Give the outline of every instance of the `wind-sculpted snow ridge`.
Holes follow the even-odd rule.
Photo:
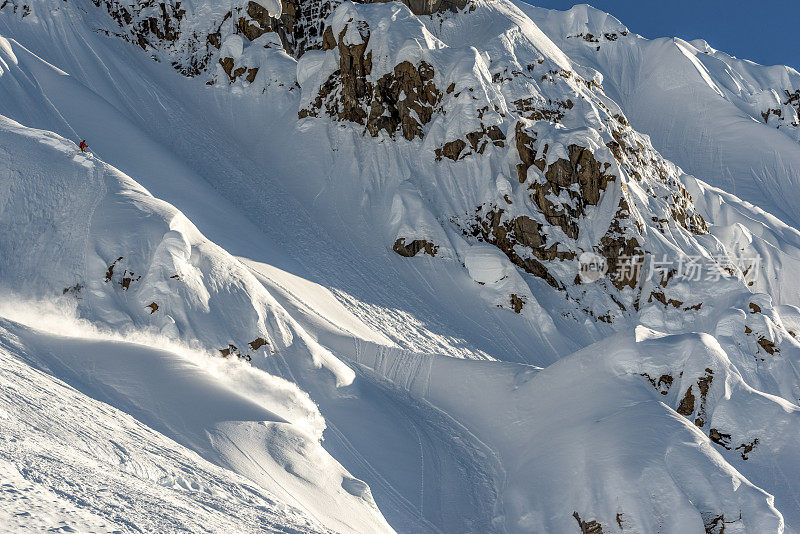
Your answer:
[[[632,68],[638,62],[650,69],[676,69],[676,59],[685,62],[687,78],[672,80],[673,86],[663,89],[684,90],[684,85],[701,81],[722,100],[729,102],[751,117],[779,130],[795,141],[800,141],[800,119],[798,115],[800,108],[800,74],[794,68],[782,65],[764,66],[745,59],[740,59],[713,48],[705,40],[699,39],[688,42],[678,38],[648,40],[630,32],[624,25],[612,16],[586,5],[576,6],[571,10],[562,12],[546,10],[528,5],[519,4],[561,48],[569,51],[571,57],[586,59],[585,64],[601,67],[611,85],[619,90],[623,106],[643,76]],[[623,50],[639,50],[641,54],[624,61],[615,61],[616,66],[611,65],[611,57],[619,56]],[[655,65],[655,54],[661,54],[662,59],[670,58],[668,65]]]
[[[642,40],[608,15],[581,6],[561,14],[502,1],[361,3],[329,1],[155,3],[17,0],[0,8],[0,112],[19,122],[0,118],[0,283],[27,298],[68,302],[95,337],[79,341],[31,331],[10,322],[2,328],[26,346],[13,356],[122,411],[216,464],[243,475],[324,527],[351,533],[390,530],[406,532],[797,532],[800,527],[798,435],[800,286],[792,279],[800,261],[800,234],[790,213],[793,164],[758,166],[745,149],[774,143],[784,163],[797,151],[791,124],[759,116],[770,89],[791,91],[795,80],[687,42]],[[715,161],[681,134],[694,127],[734,159],[724,169],[755,176],[750,187],[732,188],[710,169]],[[668,97],[711,106],[707,123],[718,126],[735,116],[737,127],[710,129],[683,110],[651,105]],[[221,403],[181,411],[195,386]],[[81,154],[67,138],[88,140],[99,157]],[[29,313],[23,323],[45,331],[48,323]],[[720,81],[727,71],[744,89]],[[658,76],[632,75],[645,65]],[[698,78],[709,91],[690,92]]]
[[[800,102],[800,74],[793,68],[785,66],[764,66],[717,51],[702,40],[688,42],[679,38],[646,39],[630,32],[614,17],[585,5],[564,12],[541,9],[519,2],[518,6],[571,58],[602,73],[607,93],[615,99],[636,129],[650,135],[657,150],[686,170],[712,184],[766,209],[796,227],[798,207],[795,193],[800,166],[798,106]]]
[[[245,478],[206,461],[190,449],[159,434],[107,401],[96,389],[92,398],[37,367],[65,364],[90,354],[103,358],[122,350],[138,357],[157,353],[122,342],[58,338],[3,319],[0,328],[0,378],[4,393],[0,400],[0,470],[3,482],[0,492],[0,523],[5,532],[103,532],[248,531],[256,525],[266,530],[285,532],[331,532],[279,493],[272,493]],[[72,379],[77,380],[86,369],[74,368]],[[49,347],[45,356],[43,346]]]
[[[338,385],[350,384],[354,373],[301,329],[245,267],[219,247],[205,239],[183,215],[167,203],[156,199],[129,177],[89,155],[76,152],[74,144],[51,133],[26,128],[0,116],[2,163],[6,188],[3,200],[7,206],[27,206],[24,210],[5,209],[0,216],[4,229],[4,254],[0,267],[4,284],[22,297],[33,298],[60,294],[76,299],[81,317],[119,329],[144,328],[174,338],[198,340],[205,347],[216,347],[221,356],[251,360],[296,344],[306,347],[315,367],[324,367],[333,374]],[[237,319],[229,323],[223,318],[232,312]]]
[[[202,236],[190,222],[172,206],[158,200],[125,175],[90,155],[77,152],[75,145],[51,133],[26,128],[0,116],[0,166],[4,187],[0,217],[5,253],[0,272],[6,291],[13,289],[16,298],[67,299],[84,319],[118,333],[142,331],[149,347],[125,346],[108,342],[58,339],[31,342],[29,361],[94,398],[116,406],[215,463],[247,477],[330,528],[338,530],[380,531],[389,529],[374,504],[367,485],[351,476],[320,446],[324,422],[315,405],[293,385],[231,362],[228,369],[218,368],[215,375],[158,348],[169,340],[186,340],[206,349],[220,347],[206,358],[257,361],[274,351],[289,351],[297,358],[309,358],[301,367],[326,369],[340,386],[353,382],[353,372],[305,332],[241,263]],[[46,317],[32,313],[34,327],[45,327]]]
[[[505,469],[503,505],[507,530],[513,532],[784,532],[784,523],[771,495],[752,485],[752,481],[785,487],[798,467],[795,459],[775,460],[788,468],[774,471],[771,462],[790,451],[800,432],[800,407],[751,389],[714,338],[705,334],[668,335],[639,326],[634,334],[618,334],[565,358],[544,370],[518,365],[499,366],[491,362],[469,362],[431,355],[404,354],[392,349],[364,350],[358,362],[455,418],[500,455]],[[757,436],[769,436],[774,453],[760,460],[757,452],[766,440]],[[702,432],[710,426],[711,442]],[[781,420],[778,426],[764,423]],[[703,472],[703,482],[694,475]]]

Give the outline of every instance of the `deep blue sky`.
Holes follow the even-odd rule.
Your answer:
[[[605,0],[581,1],[559,0],[523,0],[537,6],[563,10],[580,3],[586,3],[612,14],[632,31],[648,38],[677,36],[688,40],[702,37],[713,47],[740,58],[747,59],[763,64],[786,64],[800,70],[800,0]]]

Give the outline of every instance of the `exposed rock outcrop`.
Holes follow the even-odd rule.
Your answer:
[[[706,367],[705,374],[698,379],[696,385],[691,385],[687,390],[676,411],[680,414],[689,417],[696,414],[694,421],[695,425],[699,427],[703,427],[706,421],[706,400],[713,378],[714,373],[712,369]],[[693,391],[696,386],[699,394],[699,404],[697,398]]]
[[[487,128],[482,122],[481,129],[467,133],[463,139],[460,138],[446,143],[440,147],[435,149],[435,153],[437,161],[441,161],[443,157],[456,161],[472,154],[483,154],[489,144],[493,145],[500,148],[505,147],[506,136],[498,126],[494,125]],[[470,146],[471,150],[463,151]]]
[[[544,279],[552,286],[558,288],[563,286],[548,271],[542,262],[557,259],[561,260],[574,259],[574,253],[567,251],[561,251],[555,243],[547,245],[547,238],[541,233],[541,224],[527,216],[509,218],[503,209],[492,206],[479,206],[471,227],[471,234],[498,247],[513,263],[527,272]],[[523,257],[518,245],[534,257]]]
[[[416,64],[406,61],[400,62],[374,82],[368,79],[373,69],[371,51],[367,51],[371,31],[364,21],[356,21],[346,25],[335,37],[332,28],[326,28],[323,38],[323,50],[338,50],[339,67],[322,86],[311,105],[300,110],[299,117],[317,117],[323,114],[339,120],[363,125],[372,137],[377,137],[382,130],[392,138],[399,132],[407,140],[424,137],[423,126],[429,123],[441,100],[442,94],[435,84],[433,67],[423,60]],[[355,26],[359,39],[354,40],[349,32],[351,24]]]
[[[525,303],[525,300],[517,294],[511,294],[510,298],[510,302],[512,310],[516,313],[521,313]]]
[[[599,307],[578,306],[595,319],[611,323],[620,312],[637,311],[640,295],[669,309],[677,301],[666,291],[642,295],[642,268],[651,252],[645,227],[652,226],[666,236],[677,227],[699,236],[709,230],[679,178],[679,170],[661,158],[646,138],[635,132],[619,109],[604,96],[600,78],[587,79],[544,54],[529,58],[522,64],[490,64],[475,56],[475,65],[454,77],[450,55],[443,53],[433,29],[400,7],[390,17],[377,6],[364,7],[335,0],[282,0],[280,16],[274,17],[259,2],[245,1],[200,23],[178,1],[173,5],[144,0],[132,6],[127,0],[92,0],[110,14],[124,37],[159,58],[168,57],[174,67],[187,76],[209,75],[208,84],[264,85],[268,70],[258,60],[269,47],[301,59],[310,49],[326,51],[325,73],[310,84],[288,82],[292,91],[303,84],[299,118],[320,117],[346,123],[372,137],[417,142],[442,166],[471,161],[499,170],[502,157],[510,164],[521,188],[480,198],[461,213],[435,213],[438,220],[452,220],[467,237],[496,245],[515,266],[570,294],[568,298],[579,303],[589,289],[571,266],[583,252],[594,253],[605,261],[607,302]],[[472,16],[471,0],[402,0],[414,15],[440,14],[434,20]],[[395,24],[400,16],[409,26],[420,49],[397,55],[381,40],[382,22]],[[422,251],[434,257],[438,246],[424,240],[400,239],[391,246],[396,253],[410,257]],[[591,45],[615,42],[621,35],[617,32],[575,34]],[[592,126],[570,136],[564,133],[587,123]],[[429,143],[429,132],[448,132]],[[310,63],[319,69],[318,56],[308,56]],[[800,101],[787,91],[787,102]],[[461,129],[451,124],[454,119],[465,124]]]
[[[581,534],[603,534],[603,530],[602,525],[595,520],[583,521],[577,511],[573,513],[573,517],[575,518],[578,523],[580,530]]]
[[[544,174],[545,181],[534,181],[528,186],[532,191],[531,196],[549,223],[560,227],[568,237],[574,239],[578,237],[577,221],[585,215],[585,207],[592,205],[597,205],[601,195],[610,180],[615,180],[614,176],[606,174],[609,164],[601,165],[594,157],[592,152],[584,147],[572,144],[568,148],[569,159],[560,158],[546,167]],[[562,192],[566,195],[566,199],[562,200]]]
[[[439,247],[426,240],[414,240],[407,244],[405,238],[398,238],[393,246],[393,250],[398,254],[405,257],[413,257],[421,251],[431,256],[436,256]]]
[[[641,373],[661,395],[667,395],[671,386],[672,386],[674,380],[672,376],[668,374],[663,374],[657,378],[652,377],[646,373]]]
[[[457,11],[464,8],[468,5],[470,0],[398,0],[410,8],[413,13],[417,15],[428,15],[445,11]],[[365,0],[364,3],[383,2],[393,0]]]

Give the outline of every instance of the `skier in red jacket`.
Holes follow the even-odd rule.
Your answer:
[[[86,152],[87,147],[88,149],[88,143],[87,145],[86,140],[82,140],[80,144],[79,143],[79,148],[80,148],[82,152]]]

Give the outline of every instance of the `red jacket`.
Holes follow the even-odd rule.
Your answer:
[[[79,148],[83,151],[85,152],[86,148],[88,148],[88,146],[85,141],[83,141],[79,144]]]

